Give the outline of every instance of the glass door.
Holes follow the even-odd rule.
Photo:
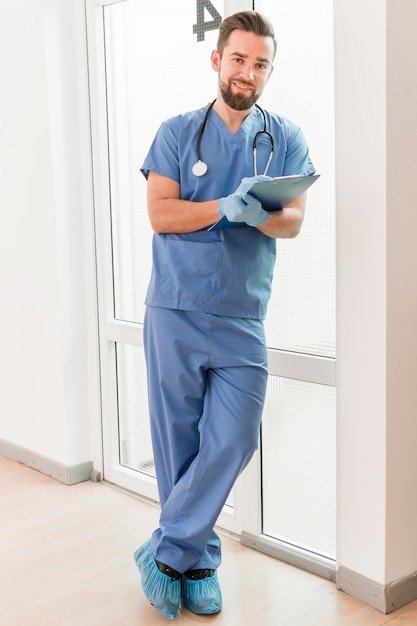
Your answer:
[[[258,545],[262,537],[327,556],[334,557],[335,455],[334,203],[333,92],[331,35],[332,29],[331,0],[318,0],[312,8],[307,0],[256,1],[255,8],[268,16],[276,27],[278,39],[277,66],[260,104],[298,122],[305,132],[321,179],[310,191],[303,233],[296,240],[279,241],[274,289],[266,325],[269,350],[270,377],[259,452],[237,482],[218,524]],[[90,0],[90,32],[94,31],[92,86],[92,110],[99,269],[99,298],[102,364],[104,479],[157,502],[157,493],[148,422],[146,382],[142,335],[145,293],[151,269],[151,233],[146,210],[146,184],[139,169],[160,122],[173,115],[202,106],[216,97],[217,76],[210,67],[210,54],[216,44],[218,26],[225,12],[222,1],[123,0],[118,2]],[[248,2],[233,3],[233,10],[246,9]]]

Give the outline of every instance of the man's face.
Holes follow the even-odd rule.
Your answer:
[[[234,30],[231,34],[221,56],[216,50],[212,54],[212,68],[219,73],[219,89],[225,103],[234,110],[246,110],[251,108],[259,98],[273,70],[274,45],[272,38],[259,36],[242,30]]]

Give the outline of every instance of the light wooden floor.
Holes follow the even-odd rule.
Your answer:
[[[336,590],[334,584],[244,547],[230,538],[223,538],[224,561],[219,571],[224,600],[223,611],[216,616],[196,616],[184,609],[172,623],[159,614],[146,600],[141,590],[139,576],[131,553],[147,538],[157,523],[159,510],[105,484],[88,482],[68,487],[29,468],[0,457],[0,626],[156,626],[169,624],[231,626],[382,626],[415,626],[417,622],[417,602],[387,616]]]

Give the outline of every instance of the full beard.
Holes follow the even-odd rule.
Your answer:
[[[242,111],[250,109],[257,101],[261,94],[253,91],[250,96],[246,96],[245,94],[241,93],[232,93],[231,83],[226,83],[219,80],[219,86],[222,97],[225,103],[231,108],[238,111]]]

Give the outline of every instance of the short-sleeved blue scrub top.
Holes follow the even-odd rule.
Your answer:
[[[256,228],[244,225],[237,227],[211,231],[205,229],[185,234],[153,234],[153,268],[146,298],[146,305],[242,318],[264,319],[270,295],[276,252],[276,240],[265,235]],[[234,192],[243,178],[254,176],[253,145],[255,134],[263,128],[263,116],[256,107],[246,118],[236,134],[232,134],[214,110],[209,114],[201,143],[202,160],[209,166],[205,176],[196,177],[191,170],[197,160],[196,151],[197,138],[207,107],[194,111],[179,115],[164,122],[158,130],[141,170],[146,179],[150,170],[180,183],[181,199],[199,202],[222,198]],[[300,128],[287,119],[266,111],[268,129],[274,137],[275,151],[267,174],[272,177],[298,174],[309,175],[315,172],[304,136]],[[257,173],[263,173],[270,153],[270,144],[265,135],[261,135],[257,148]]]

